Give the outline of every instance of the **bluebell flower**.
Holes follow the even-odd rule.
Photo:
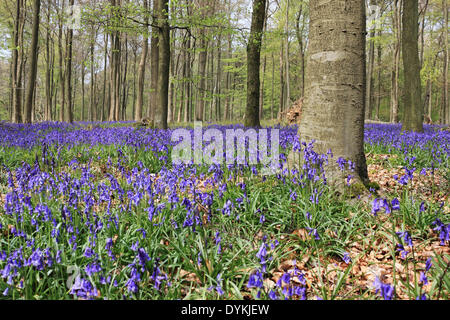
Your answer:
[[[394,296],[395,292],[394,288],[388,284],[384,284],[377,276],[374,283],[374,287],[376,290],[375,294],[380,294],[381,297],[386,300],[392,300],[393,296]]]
[[[431,258],[428,258],[425,265],[425,271],[427,272],[431,269],[432,265],[432,263]]]
[[[411,247],[413,246],[413,243],[410,235],[407,230],[403,232],[396,232],[396,233],[400,238],[404,240],[405,244]]]
[[[310,235],[312,234],[315,238],[315,240],[320,240],[320,237],[316,229],[310,228],[308,226],[307,231],[308,229],[308,234]]]
[[[268,295],[271,300],[278,300],[278,297],[275,291],[271,290],[270,291]]]
[[[425,274],[424,272],[420,272],[419,283],[420,281],[423,285],[427,285],[428,283],[428,279]]]
[[[342,258],[345,263],[348,264],[351,262],[351,257],[350,259],[349,253],[345,252]]]
[[[256,272],[250,275],[249,280],[247,286],[247,288],[263,288],[263,276],[262,272],[258,271],[256,271]]]
[[[392,207],[392,210],[400,210],[400,203],[398,199],[396,198],[394,198],[391,203]]]

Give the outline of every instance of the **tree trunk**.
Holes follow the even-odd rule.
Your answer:
[[[399,69],[400,63],[401,41],[401,28],[401,18],[402,6],[403,0],[394,0],[394,5],[393,26],[394,32],[396,39],[394,45],[394,50],[393,65],[391,81],[391,95],[390,118],[390,122],[394,123],[398,123],[399,93]]]
[[[62,42],[63,34],[63,26],[62,17],[63,13],[59,9],[58,16],[59,21],[58,38],[58,50],[59,74],[60,96],[60,108],[59,121],[64,123],[65,119],[65,82],[65,77],[64,66],[65,54],[63,50]],[[62,4],[64,7],[64,0]]]
[[[229,120],[230,116],[230,104],[232,91],[231,90],[231,81],[232,75],[230,70],[228,70],[226,77],[226,89],[225,87],[226,92],[224,116],[225,121]],[[229,61],[228,62],[228,68],[231,69],[232,64],[231,60],[233,56],[232,51],[232,37],[231,33],[228,33],[227,37],[228,37],[227,57]],[[230,7],[229,10],[231,11]]]
[[[109,103],[110,99],[106,99],[106,95],[107,71],[107,67],[108,47],[108,34],[106,33],[104,37],[104,43],[105,47],[104,54],[104,60],[103,81],[103,85],[102,104],[102,108],[100,117],[100,121],[104,121],[105,117],[105,114],[106,106],[109,111]]]
[[[448,52],[448,28],[444,27],[443,29],[444,35],[444,53],[443,76],[443,100],[442,98],[443,122],[441,123],[450,124],[450,112],[448,100],[448,61],[449,57]],[[446,0],[443,0],[442,4],[444,13],[444,26],[449,26],[448,25],[448,5]]]
[[[366,89],[365,114],[365,119],[372,119],[372,111],[373,107],[372,103],[373,87],[373,74],[374,66],[375,46],[374,42],[375,32],[375,23],[372,23],[370,33],[369,45],[368,60],[367,82]],[[372,6],[377,5],[378,0],[370,0],[370,3]],[[373,15],[375,12],[372,11],[371,14]]]
[[[12,82],[13,86],[12,91],[12,101],[13,105],[12,118],[12,122],[17,123],[21,123],[22,121],[22,89],[22,73],[19,66],[19,50],[23,53],[23,48],[20,43],[21,33],[23,34],[23,28],[21,28],[22,22],[22,18],[23,0],[16,0],[16,15],[14,25],[14,47],[12,53]]]
[[[34,0],[33,5],[33,15],[32,36],[30,52],[30,71],[27,92],[25,108],[25,112],[24,123],[31,123],[32,119],[32,113],[33,99],[35,91],[36,79],[37,74],[38,52],[39,25],[40,11],[40,0]]]
[[[364,141],[364,119],[366,74],[365,47],[366,21],[364,0],[347,0],[344,5],[339,1],[330,1],[310,0],[310,20],[308,66],[306,77],[305,97],[303,106],[302,119],[299,130],[301,140],[308,142],[315,139],[315,152],[324,153],[331,149],[334,156],[325,170],[328,181],[340,185],[344,177],[337,165],[336,160],[341,157],[352,161],[355,166],[355,172],[344,171],[348,174],[352,174],[357,181],[367,182],[368,178],[366,162],[363,145]]]
[[[82,100],[82,107],[81,120],[84,121],[85,121],[85,69],[84,60],[81,65],[81,82]]]
[[[117,120],[125,120],[126,116],[126,112],[128,95],[127,93],[129,88],[127,80],[128,64],[128,37],[126,33],[125,34],[125,40],[123,44],[124,49],[123,50],[125,53],[122,64],[120,65],[123,65],[123,79],[121,83],[122,87],[122,101],[118,110],[117,108]]]
[[[303,14],[303,3],[300,7],[297,17],[296,29],[296,33],[299,46],[300,59],[301,67],[301,77],[302,81],[301,86],[301,94],[302,98],[304,96],[305,80],[305,56],[303,40],[303,28],[304,27],[300,28],[300,21]]]
[[[259,110],[260,122],[264,117],[264,95],[265,77],[267,61],[267,57],[265,54],[263,61],[261,83],[259,97]],[[264,29],[263,33],[265,36],[267,29],[267,22],[268,8],[268,4],[265,9],[264,20]],[[263,40],[261,41],[264,41],[264,37]]]
[[[169,11],[168,0],[159,0],[157,10],[158,27],[159,49],[158,81],[157,92],[157,98],[154,119],[154,124],[156,128],[163,129],[167,129],[168,127],[167,121],[168,117],[168,95],[169,83],[170,61],[170,30],[168,22],[168,17]]]
[[[136,106],[134,117],[135,121],[139,121],[142,120],[143,111],[144,95],[145,67],[145,63],[147,58],[148,50],[148,37],[145,33],[143,42],[141,58],[139,63],[138,72],[138,90]],[[144,0],[144,4],[146,12],[149,9],[148,0]],[[148,32],[148,23],[149,21],[148,16],[146,16],[146,32]]]
[[[286,18],[285,16],[286,21],[285,30],[286,35],[285,40],[285,64],[286,72],[285,70],[286,86],[286,97],[285,104],[286,110],[290,108],[291,99],[290,86],[290,73],[289,52],[289,14],[290,0],[285,0],[287,1],[286,14]]]
[[[159,65],[159,44],[160,40],[158,35],[159,33],[158,27],[152,27],[151,50],[151,79],[150,92],[149,107],[147,111],[147,116],[150,116],[151,119],[154,119],[156,104],[157,106],[157,101]],[[153,22],[157,21],[158,17],[158,10],[159,2],[164,0],[153,0]]]
[[[72,60],[73,52],[72,48],[73,40],[73,29],[69,28],[66,41],[66,52],[67,56],[66,63],[66,80],[67,106],[67,119],[69,123],[73,123],[73,116],[72,103],[73,99],[72,94]],[[74,0],[69,0],[69,5],[72,6],[74,5]]]
[[[91,39],[90,52],[90,82],[90,107],[91,121],[97,121],[97,112],[95,101],[95,80],[94,59],[94,54],[95,52],[94,47],[94,43],[96,36],[95,36]]]
[[[423,106],[421,100],[421,90],[420,67],[418,40],[418,24],[419,20],[418,13],[418,0],[408,0],[403,2],[403,16],[402,21],[403,25],[402,38],[402,48],[405,84],[403,122],[402,131],[408,131],[423,132]]]
[[[251,28],[250,35],[247,46],[247,100],[245,116],[245,127],[260,127],[259,105],[260,75],[260,60],[261,46],[264,22],[265,12],[266,0],[253,0],[253,8]]]
[[[52,41],[50,35],[50,6],[48,6],[47,13],[46,39],[45,41],[46,49],[46,67],[45,80],[46,106],[44,116],[45,121],[50,121],[52,118],[51,110],[52,108],[52,84],[53,82],[52,71],[54,67],[53,62],[53,52],[50,51],[50,42]]]
[[[274,106],[275,102],[274,97],[274,92],[275,74],[275,60],[273,52],[272,55],[272,72],[271,95],[271,120],[275,119],[274,118]]]
[[[381,44],[378,44],[377,53],[377,66],[378,70],[377,72],[378,84],[377,88],[376,107],[376,114],[375,118],[378,122],[380,113],[381,95],[381,64],[382,52],[382,48]],[[380,29],[378,32],[378,37],[381,38],[382,32]]]

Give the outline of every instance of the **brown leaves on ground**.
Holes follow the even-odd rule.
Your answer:
[[[407,185],[403,186],[395,180],[394,176],[402,177],[405,173],[403,166],[390,167],[386,165],[389,161],[389,159],[398,157],[397,155],[383,154],[369,154],[367,157],[377,163],[367,165],[370,182],[376,182],[380,187],[379,192],[381,196],[385,196],[389,194],[397,193],[397,194],[402,192],[402,188],[408,188],[411,195],[420,199],[433,202],[441,202],[448,203],[448,191],[448,182],[444,176],[444,173],[436,168],[433,175],[428,169],[425,175],[420,174],[420,170],[416,170],[413,174],[413,179],[409,181]]]
[[[308,288],[315,287],[315,288],[324,287],[333,292],[341,276],[350,268],[349,272],[339,289],[338,298],[371,298],[375,292],[374,283],[377,277],[384,283],[393,285],[395,275],[396,299],[416,299],[409,296],[406,283],[413,287],[415,286],[415,281],[419,281],[420,273],[425,270],[425,263],[428,258],[443,257],[450,254],[450,247],[441,245],[437,236],[426,244],[415,244],[413,257],[413,248],[405,247],[408,253],[404,260],[388,240],[380,238],[370,243],[362,239],[350,245],[348,251],[352,261],[348,264],[339,257],[328,256],[322,255],[320,260],[310,254],[308,250],[302,256],[291,255],[280,263],[275,269],[271,270],[269,278],[270,282],[277,283],[285,272],[293,274],[294,267],[302,272]],[[433,284],[433,279],[429,278],[429,284],[423,287],[424,293],[428,292]],[[300,285],[301,281],[296,276],[291,278],[293,285]],[[303,234],[302,230],[296,230],[293,234]],[[413,261],[416,261],[415,267]]]

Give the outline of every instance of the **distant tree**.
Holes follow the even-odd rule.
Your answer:
[[[66,42],[66,51],[67,55],[66,62],[66,81],[67,99],[66,97],[67,103],[67,118],[66,118],[69,123],[73,123],[73,117],[72,94],[72,65],[73,51],[72,47],[73,43],[73,29],[69,27]],[[69,0],[69,5],[72,6],[74,5],[74,0]]]
[[[134,121],[139,121],[142,119],[143,111],[144,87],[145,75],[145,63],[147,58],[148,50],[148,25],[149,21],[148,10],[149,9],[148,0],[144,0],[145,17],[146,27],[146,34],[144,34],[141,57],[139,64],[138,71],[138,89],[136,107],[134,117]]]

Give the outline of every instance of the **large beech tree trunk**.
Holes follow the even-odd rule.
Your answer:
[[[154,119],[154,124],[156,128],[163,129],[167,129],[168,125],[168,98],[170,63],[170,28],[168,22],[169,7],[168,0],[159,0],[157,3],[158,36],[159,40],[159,55],[158,74],[157,97]]]
[[[418,4],[418,0],[406,0],[403,4],[403,16],[402,21],[403,25],[402,38],[402,48],[405,85],[404,92],[403,131],[408,131],[423,132],[423,106],[421,100],[421,91],[420,66],[418,40],[418,25],[419,19]]]
[[[30,51],[30,70],[28,84],[26,99],[25,108],[25,112],[24,123],[32,123],[32,115],[33,99],[35,95],[36,78],[37,74],[38,52],[39,24],[40,22],[40,0],[34,0],[33,5],[33,14],[32,37]]]
[[[247,47],[247,100],[245,116],[245,126],[250,127],[260,127],[259,103],[260,85],[260,60],[262,36],[264,24],[266,0],[253,0],[253,8],[251,28],[250,36]]]
[[[314,139],[316,152],[325,153],[331,149],[334,156],[326,168],[326,176],[331,183],[340,184],[342,175],[335,161],[340,157],[351,160],[355,165],[355,172],[351,173],[357,181],[367,182],[368,176],[365,156],[363,147],[365,98],[366,90],[366,73],[365,50],[366,18],[364,0],[330,1],[310,0],[310,38],[308,60],[308,67],[306,71],[306,84],[302,118],[299,130],[301,140],[308,142]]]

